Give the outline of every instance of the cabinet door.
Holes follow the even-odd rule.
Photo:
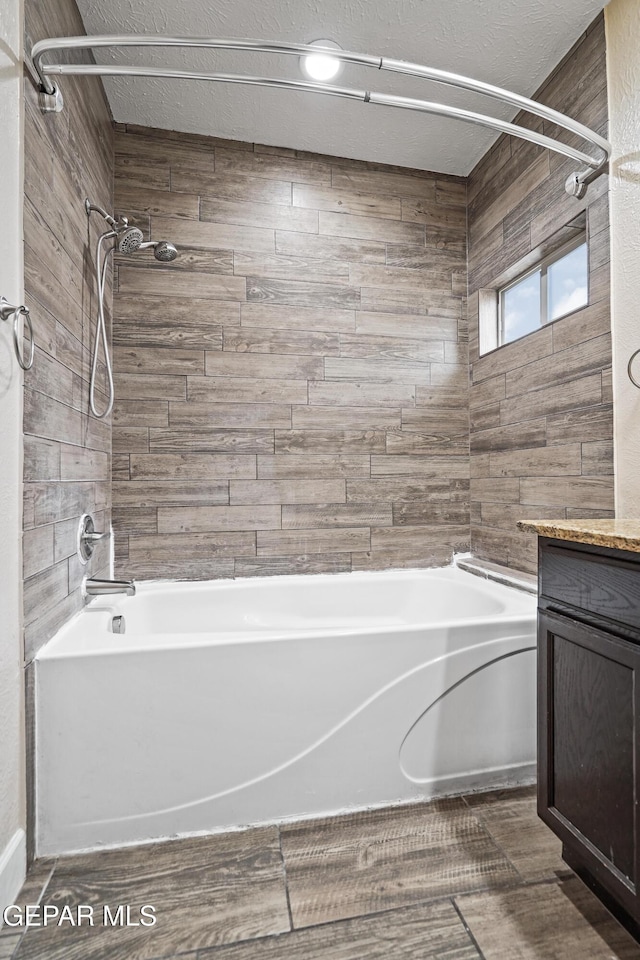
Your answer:
[[[539,813],[572,853],[577,854],[584,867],[635,916],[638,874],[637,805],[638,736],[640,647],[565,617],[539,611],[539,728],[538,785]]]

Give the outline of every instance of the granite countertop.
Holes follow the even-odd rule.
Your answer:
[[[519,529],[546,537],[595,545],[609,548],[640,552],[640,519],[598,519],[594,520],[520,520],[517,525]]]

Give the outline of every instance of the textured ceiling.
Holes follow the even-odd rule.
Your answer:
[[[166,0],[77,0],[88,33],[148,33],[253,38],[307,42],[320,38],[334,39],[345,49],[409,60],[469,75],[530,96],[603,7],[601,0],[439,0]],[[105,85],[115,120],[463,175],[472,169],[496,136],[492,131],[448,119],[309,94],[190,81],[106,77]],[[301,78],[297,58],[221,51],[149,51],[97,52],[96,60],[146,63],[190,69]],[[335,83],[446,102],[511,119],[514,110],[488,99],[435,84],[346,64]]]

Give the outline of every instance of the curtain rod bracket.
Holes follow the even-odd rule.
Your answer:
[[[63,96],[59,88],[55,84],[51,84],[52,88],[52,92],[47,91],[41,87],[39,91],[38,99],[40,108],[43,113],[58,113],[62,112],[64,105],[64,101]]]

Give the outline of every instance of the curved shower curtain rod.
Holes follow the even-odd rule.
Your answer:
[[[581,138],[604,154],[596,157],[537,131],[487,115],[435,102],[319,83],[256,76],[215,73],[202,73],[149,66],[43,63],[45,54],[66,50],[81,50],[108,47],[166,47],[235,50],[295,56],[313,55],[323,48],[317,45],[297,44],[247,39],[149,36],[137,35],[107,35],[91,37],[84,36],[46,39],[33,44],[28,67],[41,92],[41,105],[44,112],[59,112],[64,106],[59,88],[51,81],[50,76],[130,76],[197,80],[267,87],[328,95],[448,117],[483,126],[531,142],[572,159],[586,168],[573,173],[566,179],[565,188],[570,195],[580,198],[585,194],[588,185],[607,169],[611,152],[610,142],[577,121],[545,105],[499,87],[461,75],[400,60],[328,48],[326,52],[339,61],[420,78],[482,94],[544,119]]]

